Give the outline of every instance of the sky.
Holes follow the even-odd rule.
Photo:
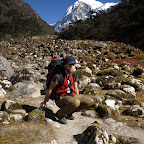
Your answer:
[[[29,4],[37,13],[47,24],[54,24],[56,22],[65,15],[66,11],[67,10],[69,6],[73,5],[77,0],[23,0],[24,2]],[[98,0],[102,3],[105,4],[107,2],[112,2],[116,3],[121,1],[119,0]]]

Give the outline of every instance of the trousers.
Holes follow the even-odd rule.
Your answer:
[[[94,103],[93,99],[87,96],[81,95],[78,95],[74,96],[60,96],[60,99],[55,101],[56,105],[60,108],[56,113],[56,115],[58,118],[62,118],[71,113],[79,111],[86,108],[91,107]]]

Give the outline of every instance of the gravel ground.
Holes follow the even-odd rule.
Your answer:
[[[81,112],[76,112],[78,113],[74,113],[75,120],[68,120],[68,124],[64,125],[65,124],[60,124],[60,128],[57,131],[57,143],[60,144],[78,144],[79,139],[80,135],[81,134],[82,134],[85,129],[91,125],[96,122],[102,127],[110,134],[125,136],[138,138],[142,143],[143,144],[144,144],[144,129],[139,128],[129,127],[125,124],[120,122],[115,121],[114,123],[109,123],[102,119],[98,118],[94,118],[86,117],[81,115]],[[58,109],[54,102],[50,101],[47,104],[47,106],[51,107],[51,108],[55,113]]]

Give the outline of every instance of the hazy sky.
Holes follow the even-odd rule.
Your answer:
[[[66,11],[68,7],[74,4],[77,0],[22,0],[25,2],[29,4],[39,15],[46,23],[47,21],[47,24],[52,24],[59,20],[60,18],[64,16]],[[117,3],[115,2],[120,2],[120,0],[98,0],[102,3],[111,2]]]

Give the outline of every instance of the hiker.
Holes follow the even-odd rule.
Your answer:
[[[55,101],[56,105],[60,108],[56,113],[56,117],[57,117],[59,122],[63,124],[67,124],[67,119],[72,120],[74,120],[73,112],[76,112],[85,108],[91,107],[94,103],[93,99],[90,98],[86,96],[80,95],[79,96],[79,91],[77,83],[78,81],[78,77],[76,73],[74,72],[73,71],[75,67],[76,62],[74,57],[70,56],[66,56],[64,60],[63,61],[64,65],[63,76],[64,74],[64,79],[63,84],[59,87],[57,89],[57,93],[55,93],[55,97],[56,97]],[[49,88],[46,93],[46,95],[43,102],[40,104],[40,108],[45,107],[46,103],[50,97],[52,90],[54,90],[58,85],[60,81],[60,74],[55,74],[51,80],[51,82]]]

